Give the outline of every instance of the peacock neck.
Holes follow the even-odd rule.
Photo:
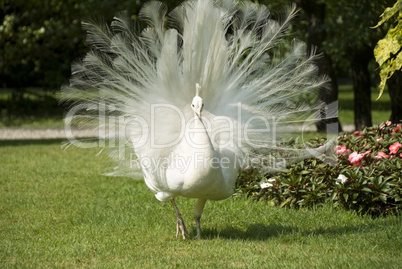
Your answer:
[[[196,115],[194,115],[194,128],[201,129],[201,128],[205,129],[205,126],[201,119],[201,118]]]
[[[195,115],[194,118],[194,131],[192,134],[192,139],[191,139],[195,144],[197,148],[212,148],[212,144],[209,136],[205,126],[201,118]]]

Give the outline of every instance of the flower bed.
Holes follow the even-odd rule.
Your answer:
[[[270,172],[264,175],[255,169],[244,170],[240,175],[237,182],[237,192],[258,200],[263,199],[275,205],[299,208],[306,207],[330,201],[336,205],[363,213],[369,213],[375,215],[397,212],[401,207],[402,203],[402,132],[401,125],[388,123],[379,126],[367,128],[361,132],[357,131],[352,134],[346,134],[339,137],[333,152],[327,153],[325,158],[309,159],[296,163],[278,173]],[[309,141],[314,147],[326,142],[319,139]]]

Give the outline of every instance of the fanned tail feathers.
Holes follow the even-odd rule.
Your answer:
[[[295,5],[290,6],[284,20],[280,22],[273,20],[265,6],[243,1],[226,0],[214,3],[209,0],[187,1],[168,14],[164,3],[153,1],[145,5],[140,13],[140,17],[149,25],[141,33],[124,14],[114,18],[110,28],[91,23],[84,24],[91,50],[84,59],[73,66],[71,82],[62,88],[63,100],[70,103],[71,109],[66,121],[71,122],[82,121],[88,126],[101,130],[101,138],[109,141],[107,146],[113,149],[115,157],[126,162],[117,168],[116,173],[134,176],[131,164],[133,151],[138,157],[147,156],[167,157],[180,140],[185,138],[186,126],[193,116],[190,104],[195,94],[195,83],[201,84],[200,94],[205,104],[203,118],[215,149],[221,152],[231,152],[239,156],[239,163],[245,163],[244,158],[265,154],[269,150],[294,152],[295,158],[309,155],[308,150],[300,152],[282,147],[278,141],[280,137],[279,131],[289,132],[289,126],[294,125],[298,126],[314,120],[316,111],[321,107],[311,100],[316,91],[326,87],[327,77],[319,77],[315,62],[317,55],[307,55],[304,43],[294,40],[290,47],[282,44],[290,22],[296,13]]]

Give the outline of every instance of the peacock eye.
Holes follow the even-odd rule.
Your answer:
[[[194,107],[194,104],[190,105],[193,107]]]

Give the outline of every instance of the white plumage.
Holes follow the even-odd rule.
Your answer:
[[[132,22],[123,16],[115,17],[110,29],[93,24],[85,24],[91,49],[82,61],[74,65],[70,84],[63,88],[63,99],[70,101],[72,106],[66,122],[81,120],[87,125],[91,123],[106,134],[103,138],[110,142],[104,146],[113,149],[113,154],[121,163],[113,174],[131,176],[136,175],[132,164],[136,162],[142,171],[146,183],[159,201],[171,201],[177,213],[177,234],[180,230],[184,239],[187,231],[174,199],[178,195],[197,199],[195,210],[198,238],[201,234],[200,217],[206,201],[225,199],[232,194],[239,169],[258,163],[272,148],[276,151],[288,151],[287,160],[311,156],[312,152],[291,150],[281,147],[278,143],[280,129],[309,119],[316,109],[302,102],[302,98],[325,85],[327,79],[318,77],[313,55],[307,57],[305,45],[298,41],[285,45],[283,37],[289,22],[295,16],[295,6],[291,7],[282,23],[272,20],[266,7],[249,2],[200,0],[185,2],[166,16],[167,10],[163,3],[153,1],[145,5],[139,15],[147,22],[148,27],[138,33]],[[126,157],[128,149],[136,154],[135,160]]]

